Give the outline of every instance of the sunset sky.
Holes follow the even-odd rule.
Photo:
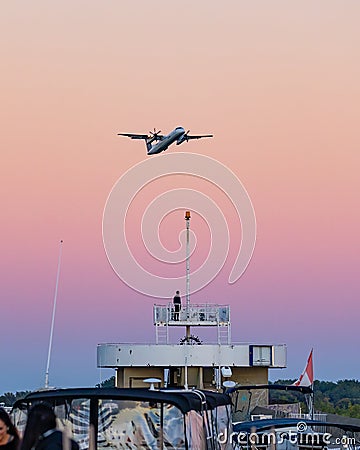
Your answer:
[[[60,240],[64,239],[49,383],[57,387],[92,386],[114,373],[96,368],[96,344],[110,342],[156,342],[151,312],[154,303],[165,302],[130,289],[114,272],[103,249],[102,218],[108,196],[119,178],[147,158],[165,158],[175,152],[197,153],[218,160],[238,177],[252,201],[257,220],[257,239],[253,257],[244,275],[234,285],[227,282],[240,245],[241,231],[239,219],[229,199],[218,189],[197,178],[181,175],[169,175],[140,194],[127,218],[129,245],[141,264],[169,276],[184,274],[185,264],[163,267],[147,254],[141,240],[141,212],[164,190],[185,187],[203,192],[218,203],[229,227],[229,254],[222,270],[211,283],[191,297],[196,304],[209,301],[231,306],[233,342],[286,343],[288,348],[288,368],[271,370],[271,379],[298,377],[313,346],[315,379],[330,380],[360,378],[360,361],[351,349],[358,343],[359,314],[360,216],[359,202],[360,126],[360,4],[357,0],[253,1],[227,0],[223,2],[204,0],[175,2],[159,0],[149,2],[76,0],[23,2],[18,0],[4,3],[0,19],[1,51],[1,238],[1,299],[0,392],[39,388],[44,382]],[[174,145],[166,153],[147,157],[144,143],[117,136],[119,132],[146,133],[155,128],[165,134],[180,125],[194,134],[213,133],[215,138]],[[195,210],[190,224],[198,242],[192,257],[192,269],[199,268],[211,249],[209,225]],[[184,227],[184,211],[175,207],[160,225],[160,239],[171,252],[179,248],[178,235]],[[223,236],[212,235],[212,240],[222,242]]]

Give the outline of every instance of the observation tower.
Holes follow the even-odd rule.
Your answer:
[[[185,211],[186,237],[186,303],[182,305],[179,312],[175,311],[173,302],[163,305],[153,305],[153,321],[155,329],[155,344],[104,343],[97,346],[97,368],[115,368],[115,386],[120,387],[145,387],[144,380],[150,378],[156,378],[157,387],[189,388],[221,390],[225,381],[249,385],[268,383],[268,372],[270,368],[286,368],[286,344],[278,344],[232,343],[231,336],[230,306],[209,302],[198,304],[190,304],[190,261],[189,240],[191,211]],[[191,333],[191,327],[204,327],[216,329],[217,343],[204,343],[196,336]],[[176,344],[170,341],[170,330],[175,327],[185,327],[185,337]],[[241,328],[241,317],[236,317],[236,325]]]

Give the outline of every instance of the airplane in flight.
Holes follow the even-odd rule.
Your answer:
[[[198,139],[208,137],[213,137],[213,135],[189,135],[189,129],[186,133],[184,127],[178,127],[166,135],[160,135],[161,131],[156,131],[155,128],[153,132],[149,132],[149,135],[144,134],[122,133],[118,133],[118,135],[129,137],[132,139],[140,139],[145,140],[148,155],[156,154],[166,150],[172,144],[176,141],[176,145],[179,145],[184,142],[193,139]]]

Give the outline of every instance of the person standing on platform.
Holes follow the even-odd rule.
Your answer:
[[[180,292],[177,290],[175,295],[173,299],[174,309],[174,319],[175,321],[179,321],[179,319],[181,308],[181,301]]]

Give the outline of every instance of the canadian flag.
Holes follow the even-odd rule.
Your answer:
[[[313,349],[312,349],[309,355],[306,366],[303,372],[300,376],[299,379],[292,385],[299,386],[310,386],[312,385],[314,381],[313,362]]]

